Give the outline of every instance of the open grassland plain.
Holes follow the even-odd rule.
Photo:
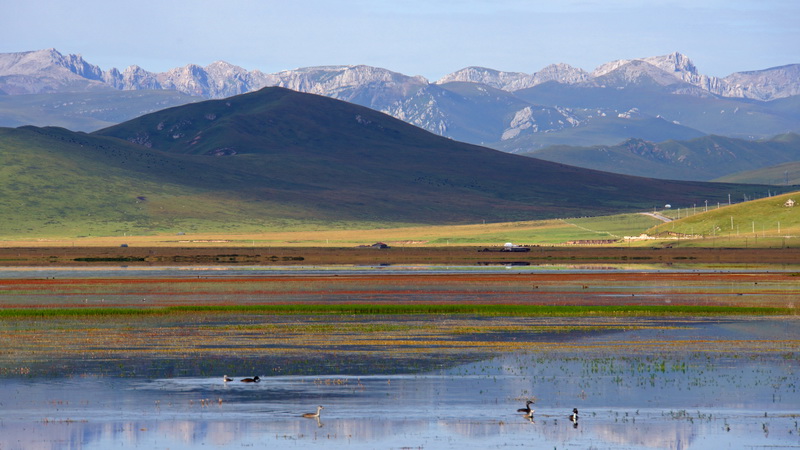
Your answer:
[[[59,236],[41,235],[36,238],[19,239],[9,236],[0,237],[3,247],[94,247],[99,246],[116,247],[124,243],[140,247],[195,247],[199,246],[238,247],[351,247],[380,241],[393,246],[409,247],[459,245],[473,245],[480,246],[501,245],[506,242],[555,244],[577,239],[608,239],[621,238],[626,235],[637,235],[661,222],[655,218],[640,214],[621,214],[612,216],[460,225],[419,226],[404,226],[389,223],[381,225],[333,222],[324,224],[309,224],[285,223],[272,229],[262,227],[260,231],[247,233],[231,231],[188,232],[177,234],[136,235],[113,233],[108,235],[78,236],[63,235]]]
[[[414,226],[398,223],[337,222],[315,223],[286,222],[244,230],[236,227],[220,230],[214,228],[189,230],[172,233],[146,233],[136,234],[116,232],[94,233],[87,231],[73,233],[61,227],[61,234],[41,233],[34,238],[9,235],[0,235],[0,244],[4,248],[117,248],[124,246],[142,249],[197,249],[201,248],[258,249],[308,248],[353,248],[381,242],[395,248],[403,249],[453,247],[497,248],[507,242],[534,247],[568,246],[633,247],[766,248],[800,248],[800,216],[797,208],[786,206],[800,198],[800,193],[796,192],[732,205],[714,204],[619,215],[511,222],[456,225]]]

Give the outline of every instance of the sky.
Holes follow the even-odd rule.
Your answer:
[[[6,0],[0,20],[0,54],[54,48],[64,54],[78,54],[104,70],[136,65],[155,73],[192,63],[202,65],[221,60],[252,70],[257,69],[268,73],[308,66],[366,64],[410,75],[421,75],[432,81],[465,67],[480,66],[504,71],[533,73],[553,63],[565,63],[589,71],[609,61],[663,55],[678,51],[688,56],[702,74],[722,77],[732,73],[800,63],[800,0],[321,0],[138,0],[132,3],[115,0]]]

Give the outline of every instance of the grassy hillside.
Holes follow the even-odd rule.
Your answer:
[[[767,184],[779,186],[796,186],[800,185],[800,161],[795,161],[755,170],[749,170],[728,175],[712,180],[719,182],[761,184]]]
[[[0,225],[4,237],[53,237],[177,233],[250,233],[268,230],[358,229],[410,225],[489,223],[563,217],[593,216],[643,210],[670,203],[676,206],[721,201],[767,190],[760,186],[664,181],[597,172],[494,151],[441,138],[374,111],[327,98],[274,88],[227,99],[191,104],[162,111],[89,135],[56,128],[0,129],[0,194]]]
[[[555,146],[528,153],[524,155],[572,165],[632,175],[685,180],[713,180],[728,174],[800,159],[800,134],[788,133],[766,140],[755,141],[717,136],[706,136],[686,141],[670,141],[655,143],[637,139],[632,139],[616,145],[584,147]],[[737,182],[749,182],[741,178],[721,178],[716,181]],[[771,181],[763,184],[776,184]]]
[[[0,129],[0,212],[0,227],[4,238],[29,236],[44,237],[121,235],[187,232],[248,232],[286,227],[304,229],[326,225],[336,227],[383,225],[383,222],[352,223],[327,216],[321,211],[308,212],[300,202],[290,203],[290,199],[259,198],[244,192],[233,192],[228,189],[234,183],[258,183],[261,177],[221,172],[207,160],[171,155],[112,139],[86,135],[57,128],[24,127],[16,129]]]
[[[155,91],[111,91],[18,95],[0,96],[0,127],[17,127],[27,125],[61,127],[76,131],[92,131],[131,119],[157,110],[201,100],[202,99],[174,91],[159,90]]]
[[[670,222],[661,224],[649,230],[648,234],[658,236],[685,235],[696,239],[695,245],[758,246],[765,245],[768,240],[770,245],[786,245],[787,238],[796,245],[800,230],[800,191],[721,207],[710,207],[707,213],[704,206],[699,213]],[[799,203],[793,207],[784,206],[789,199]]]

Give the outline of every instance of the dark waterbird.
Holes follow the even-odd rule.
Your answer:
[[[256,376],[252,378],[245,378],[241,380],[241,382],[250,383],[255,383],[260,382],[260,380],[259,376]]]
[[[524,413],[527,415],[532,415],[534,411],[535,410],[531,409],[530,405],[534,403],[532,400],[528,400],[527,402],[526,400],[526,404],[525,408],[521,408],[516,411],[519,412]]]

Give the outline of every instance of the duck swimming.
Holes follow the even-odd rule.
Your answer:
[[[526,406],[527,407],[518,409],[517,412],[519,412],[524,413],[528,415],[532,415],[534,411],[534,410],[531,409],[530,405],[534,403],[532,400],[528,400],[527,402],[526,400]]]
[[[252,378],[245,378],[239,381],[247,383],[256,382],[254,383],[260,382],[260,378],[257,376],[256,376]]]
[[[233,379],[228,377],[229,376],[225,375],[223,377],[223,382],[227,383],[228,382],[233,381]]]
[[[324,407],[320,405],[321,406],[317,406],[317,410],[316,413],[304,413],[302,416],[302,417],[307,418],[319,418],[321,409],[324,409]]]
[[[577,408],[574,408],[572,413],[569,417],[569,418],[573,423],[577,423],[578,421],[578,412]]]

